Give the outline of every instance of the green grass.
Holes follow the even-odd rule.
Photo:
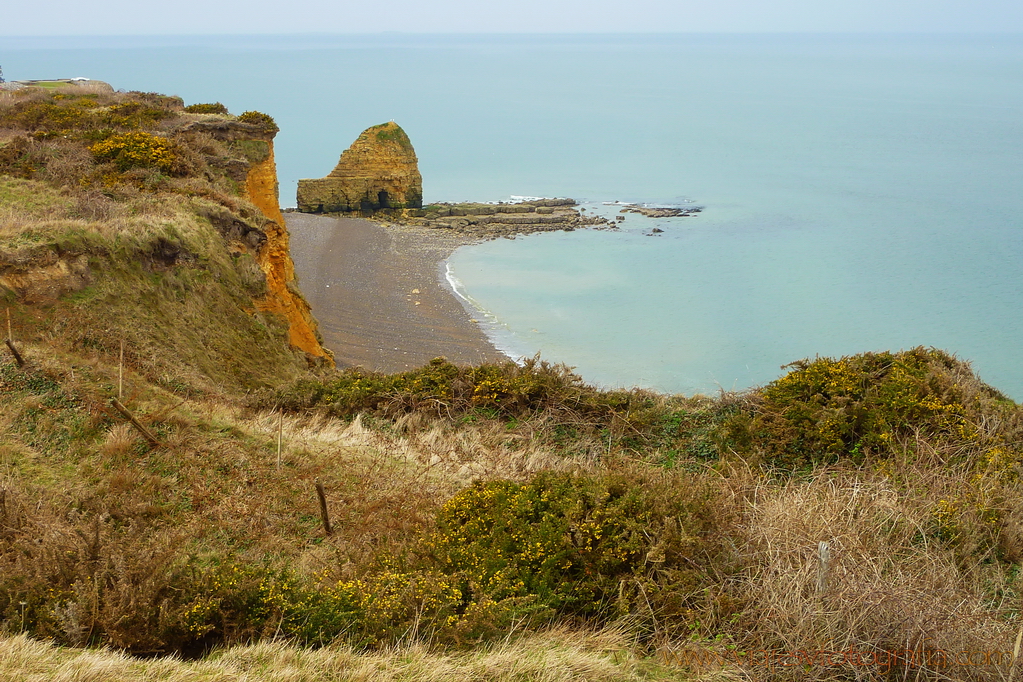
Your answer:
[[[65,210],[72,204],[71,200],[55,188],[45,183],[7,176],[0,175],[0,211],[11,219],[16,216],[20,219],[45,216],[48,212]],[[4,228],[0,226],[0,236],[4,235]]]

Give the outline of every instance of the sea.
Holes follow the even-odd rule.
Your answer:
[[[419,157],[426,201],[509,201],[516,197],[573,197],[588,213],[625,218],[618,229],[547,233],[462,247],[446,262],[445,278],[474,310],[498,347],[515,357],[534,356],[572,366],[588,381],[606,387],[644,387],[673,393],[712,394],[767,384],[800,359],[933,345],[970,361],[981,378],[1018,401],[1023,394],[1023,35],[672,34],[666,35],[376,35],[181,36],[0,38],[0,65],[8,79],[85,77],[107,81],[117,88],[179,95],[188,103],[222,101],[234,114],[253,109],[271,114],[281,127],[276,146],[282,206],[294,205],[297,179],[324,176],[363,128],[394,119],[408,132]],[[702,208],[696,216],[656,219],[621,212],[628,205]]]

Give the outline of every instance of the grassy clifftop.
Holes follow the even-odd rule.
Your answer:
[[[37,338],[40,333],[61,334],[67,344],[109,351],[124,343],[130,358],[152,376],[175,375],[204,389],[249,387],[271,383],[304,367],[303,358],[282,347],[281,337],[292,338],[295,325],[276,302],[295,296],[268,262],[280,226],[251,200],[245,181],[272,153],[270,142],[277,127],[254,112],[234,118],[222,106],[202,105],[196,109],[216,113],[191,113],[175,98],[142,93],[83,92],[74,86],[56,92],[32,88],[2,94],[0,111],[0,296],[32,304],[14,317],[23,339]]]
[[[123,679],[321,679],[759,679],[1005,679],[1021,619],[1023,409],[975,376],[966,362],[928,348],[799,361],[774,383],[745,393],[690,397],[594,389],[566,368],[540,361],[462,368],[441,360],[399,375],[313,367],[290,344],[287,319],[258,305],[269,285],[258,254],[267,237],[266,214],[244,196],[248,169],[268,158],[266,119],[239,121],[214,104],[187,111],[176,100],[138,93],[103,95],[61,90],[0,101],[0,308],[9,309],[20,362],[0,348],[0,677],[52,679],[98,673]],[[105,645],[136,654],[201,654],[216,646],[243,644],[200,661],[145,660],[52,647]],[[111,405],[117,397],[151,436],[145,436]],[[317,485],[323,490],[331,533],[322,520]]]

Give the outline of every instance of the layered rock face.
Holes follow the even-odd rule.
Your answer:
[[[325,178],[299,180],[297,202],[300,211],[310,213],[369,212],[384,209],[417,209],[422,207],[422,179],[414,149],[406,133],[394,121],[369,128],[342,154],[336,168]]]
[[[258,303],[261,308],[284,316],[289,322],[289,343],[311,356],[333,365],[332,359],[321,345],[316,333],[316,323],[308,303],[296,290],[294,266],[289,249],[289,236],[280,209],[277,190],[278,184],[272,142],[270,142],[268,159],[253,164],[246,179],[246,195],[270,221],[265,228],[267,242],[258,252],[257,259],[266,276],[268,295]]]

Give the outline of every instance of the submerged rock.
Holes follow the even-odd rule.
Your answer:
[[[683,208],[673,207],[655,207],[629,206],[621,210],[621,213],[636,213],[651,218],[682,217],[691,216],[701,212],[702,207],[687,207]]]
[[[310,213],[372,212],[383,209],[417,209],[422,207],[422,178],[418,168],[418,161],[410,140],[405,132],[394,121],[369,128],[342,154],[336,168],[325,178],[299,180],[296,202],[300,211]]]

